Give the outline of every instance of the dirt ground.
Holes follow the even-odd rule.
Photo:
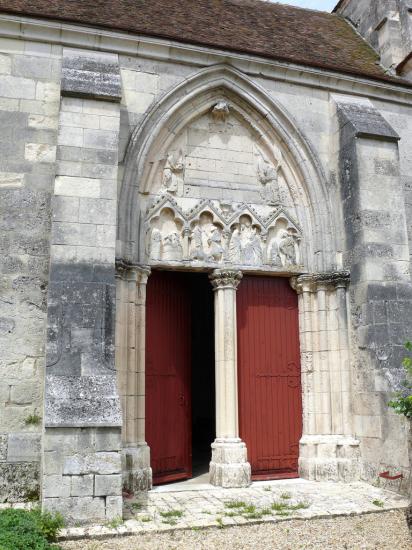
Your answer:
[[[293,550],[308,549],[325,550],[333,549],[341,550],[412,550],[412,542],[403,511],[385,512],[327,519],[293,520],[275,524],[271,523],[199,530],[180,530],[171,532],[122,537],[114,539],[89,541],[85,540],[62,543],[63,550],[216,550]]]

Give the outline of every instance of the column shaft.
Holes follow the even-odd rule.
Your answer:
[[[124,276],[126,287],[126,295],[124,304],[126,321],[125,326],[120,324],[118,338],[122,343],[118,343],[118,349],[126,348],[126,353],[120,355],[126,359],[126,365],[121,365],[117,360],[117,368],[122,373],[124,391],[123,406],[124,427],[123,436],[123,484],[131,493],[150,489],[152,484],[152,472],[150,466],[150,450],[145,440],[145,351],[146,329],[146,288],[151,269],[146,266],[128,266]]]
[[[210,480],[212,484],[225,487],[244,487],[250,485],[251,475],[250,465],[247,461],[247,452],[246,447],[239,437],[238,418],[237,350],[236,289],[242,277],[241,272],[228,270],[215,270],[210,277],[215,293],[215,360],[216,382],[216,439],[212,446],[212,460],[210,464]]]

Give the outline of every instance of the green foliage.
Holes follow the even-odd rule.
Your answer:
[[[164,512],[160,512],[160,515],[164,518],[174,518],[179,517],[179,518],[183,516],[183,511],[179,510],[171,510]]]
[[[63,517],[59,514],[54,514],[47,512],[42,513],[40,509],[36,508],[29,511],[18,509],[10,509],[0,510],[0,550],[45,550],[58,549],[59,547],[50,543],[56,541],[58,532],[64,525]]]
[[[241,501],[229,501],[225,503],[225,507],[230,509],[243,508],[247,506],[247,505],[245,502]]]
[[[384,502],[380,500],[376,499],[377,500],[373,500],[372,503],[373,504],[376,506],[381,508],[384,507]]]
[[[106,523],[106,526],[112,529],[116,529],[122,525],[123,523],[123,518],[119,516],[114,518],[113,519]]]
[[[24,422],[27,427],[29,425],[33,425],[37,426],[41,424],[41,417],[37,414],[31,414],[25,418]]]
[[[408,418],[412,418],[412,356],[407,356],[403,359],[402,363],[407,375],[407,379],[404,380],[402,384],[402,390],[396,393],[394,399],[387,404],[398,414],[403,415]],[[412,353],[412,342],[409,341],[405,343],[405,349],[410,353]]]

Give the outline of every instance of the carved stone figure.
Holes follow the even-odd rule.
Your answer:
[[[273,240],[270,247],[269,252],[269,263],[273,266],[278,267],[282,267],[282,262],[279,253],[279,248],[278,243],[274,240]]]
[[[277,159],[276,164],[273,164],[256,148],[257,160],[257,171],[258,179],[262,187],[261,192],[261,197],[268,205],[277,206],[280,204],[280,196],[278,180],[278,172],[280,165],[281,155],[279,150],[277,153]]]
[[[291,231],[283,230],[280,237],[279,246],[279,252],[282,262],[283,266],[293,265],[297,265],[297,252],[296,254],[297,242],[296,237]]]
[[[230,109],[229,111],[229,106],[226,101],[222,100],[221,100],[216,103],[212,110],[212,115],[213,117],[216,122],[224,122],[227,118],[229,115]]]
[[[259,265],[263,263],[263,253],[261,239],[257,232],[256,227],[252,226],[252,222],[249,216],[244,215],[239,218],[239,224],[233,232],[229,247],[229,257],[232,262],[247,265]]]
[[[161,259],[162,247],[162,235],[159,229],[155,228],[153,228],[151,233],[150,246],[150,255],[153,260],[159,260]]]
[[[163,240],[163,250],[162,259],[166,261],[178,261],[182,260],[183,256],[183,250],[181,242],[180,237],[175,231],[165,236]]]
[[[183,189],[184,163],[184,158],[181,150],[176,160],[172,154],[168,155],[163,171],[162,186],[162,192],[168,192],[174,194],[178,192],[182,193]]]
[[[190,198],[190,209],[184,209],[182,205],[187,199],[172,197],[168,194],[160,194],[157,200],[151,207],[146,218],[147,236],[146,245],[149,259],[156,261],[179,261],[218,264],[229,263],[254,267],[266,265],[281,269],[287,266],[296,266],[300,261],[300,245],[301,233],[298,226],[283,208],[274,210],[268,215],[267,206],[221,202],[217,200],[204,199],[194,203]]]
[[[196,259],[202,261],[207,261],[220,262],[223,260],[224,250],[222,243],[222,238],[221,231],[213,223],[213,218],[209,213],[205,212],[200,215],[199,222],[193,231],[192,242],[192,259]]]

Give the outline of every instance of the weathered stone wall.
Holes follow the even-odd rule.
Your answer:
[[[409,471],[408,464],[408,427],[406,422],[389,410],[387,404],[394,388],[398,388],[404,376],[401,363],[404,352],[403,343],[408,339],[410,302],[412,287],[410,280],[408,239],[406,225],[404,192],[400,176],[398,144],[399,136],[368,100],[336,97],[337,113],[340,130],[340,179],[345,225],[346,242],[345,263],[351,270],[351,293],[353,372],[353,417],[355,434],[362,441],[362,477],[368,481],[379,480],[378,474],[388,470],[405,475],[404,482],[394,484],[394,488],[407,492]]]
[[[60,91],[60,47],[51,45],[0,38],[0,274],[0,501],[20,501],[27,498],[38,499],[41,438],[43,415],[43,394],[46,308],[48,281],[50,231],[50,200],[54,179]]]
[[[408,10],[412,7],[410,0],[347,0],[337,11],[351,22],[365,39],[380,53],[382,64],[388,68],[394,68],[405,59],[412,49],[412,37],[411,16]]]
[[[121,416],[114,361],[115,291],[115,242],[120,83],[117,55],[65,49],[62,56],[62,99],[59,117],[58,157],[53,195],[48,306],[47,360],[46,373],[42,502],[44,507],[62,512],[69,522],[84,522],[109,520],[122,515],[120,436]]]
[[[122,96],[120,107],[95,91],[68,86],[60,103],[60,92],[62,47],[47,44],[0,40],[1,145],[0,204],[1,241],[3,247],[0,336],[0,377],[7,382],[0,387],[0,487],[3,498],[18,500],[38,492],[41,426],[43,422],[43,391],[46,302],[49,289],[49,356],[46,435],[44,439],[44,496],[50,508],[63,510],[75,522],[89,509],[88,517],[100,520],[120,514],[120,423],[113,363],[114,279],[116,193],[123,181],[125,152],[133,132],[157,103],[201,68],[200,53],[183,62],[155,60],[131,55],[119,55]],[[407,472],[406,427],[385,405],[398,379],[403,340],[409,337],[408,313],[411,303],[408,271],[408,239],[398,229],[405,226],[404,202],[410,242],[412,234],[411,109],[393,93],[390,101],[373,99],[373,104],[400,136],[399,157],[394,142],[347,137],[352,169],[347,184],[344,161],[339,167],[337,159],[341,146],[335,125],[336,104],[327,86],[305,84],[263,76],[251,65],[249,77],[288,112],[318,160],[324,174],[332,208],[335,238],[333,248],[327,250],[325,265],[328,270],[350,268],[352,272],[352,377],[354,381],[353,435],[360,438],[364,478],[372,482],[383,469]],[[206,146],[205,157],[195,157],[192,177],[216,171],[218,158],[209,158]],[[213,131],[193,125],[189,147],[197,147],[195,133],[211,145]],[[229,178],[239,174],[249,179],[233,156],[224,167]],[[371,231],[370,238],[355,239],[353,227],[361,233]],[[30,415],[39,417],[40,425],[27,424]],[[367,204],[360,209],[355,190]],[[52,248],[51,277],[48,272],[50,244]],[[130,421],[139,420],[130,405]],[[367,86],[355,92],[368,95]],[[222,197],[229,187],[222,181]],[[315,249],[312,254],[317,257],[325,251]],[[70,60],[65,68],[77,69]]]

